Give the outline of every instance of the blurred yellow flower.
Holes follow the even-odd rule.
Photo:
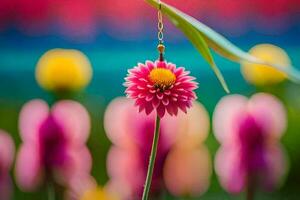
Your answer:
[[[48,90],[57,91],[73,91],[81,89],[88,85],[91,79],[92,75],[92,68],[90,63],[87,57],[81,52],[77,50],[65,49],[52,49],[47,52],[42,56],[38,62],[36,70],[36,79],[39,85],[43,88]]]
[[[90,189],[89,189],[84,192],[80,199],[81,200],[119,200],[116,195],[114,195],[109,191],[104,188],[99,187],[95,187]]]
[[[243,63],[241,70],[244,77],[249,83],[260,86],[274,84],[281,82],[286,79],[286,75],[283,73],[269,66],[249,63]],[[269,44],[260,44],[253,47],[249,52],[252,55],[262,60],[272,64],[277,64],[286,67],[290,66],[291,62],[286,52],[282,49],[276,46]]]
[[[92,189],[90,189],[84,192],[81,198],[79,199],[82,200],[109,200],[111,199],[107,199],[107,195],[106,195],[104,190],[102,188],[98,187]]]
[[[117,192],[116,194],[115,188],[111,188],[111,184],[107,184],[104,186],[99,186],[94,178],[88,174],[82,174],[70,180],[68,188],[66,191],[64,199],[69,200],[121,200]]]

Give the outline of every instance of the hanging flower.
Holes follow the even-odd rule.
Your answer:
[[[14,155],[15,149],[13,141],[9,134],[1,130],[0,131],[0,199],[3,200],[8,200],[10,199],[11,191],[11,180],[9,174],[9,172],[12,166],[14,158]]]
[[[35,189],[46,181],[55,182],[64,186],[68,186],[70,179],[83,174],[88,174],[91,169],[91,157],[85,143],[89,135],[90,125],[90,121],[88,113],[82,105],[74,101],[60,101],[54,105],[50,111],[46,102],[39,100],[33,100],[24,105],[20,114],[19,123],[21,137],[23,142],[18,153],[16,165],[16,176],[17,182],[22,190],[31,191]]]
[[[181,67],[177,69],[175,64],[164,62],[166,61],[156,61],[155,63],[148,61],[144,64],[139,63],[137,66],[130,70],[125,82],[127,96],[135,100],[135,105],[139,107],[139,112],[144,111],[148,115],[154,110],[156,110],[158,115],[162,118],[165,114],[166,110],[171,115],[177,115],[179,109],[186,113],[188,108],[192,107],[192,103],[196,98],[194,91],[197,87],[197,83],[193,81],[195,78],[190,76],[188,71]]]
[[[253,190],[254,187],[260,186],[268,190],[274,189],[280,182],[286,171],[286,161],[284,151],[280,144],[279,140],[286,128],[286,119],[284,107],[276,98],[268,94],[261,93],[255,95],[248,101],[246,97],[239,95],[233,95],[225,97],[219,102],[214,113],[213,122],[214,120],[214,132],[216,137],[221,144],[221,147],[216,156],[215,167],[220,179],[221,185],[228,191],[234,193],[238,193],[244,190]]]
[[[258,86],[269,85],[279,83],[286,79],[286,75],[283,73],[269,66],[262,65],[249,63],[244,63],[241,68],[243,76],[248,82]],[[252,55],[262,60],[271,64],[276,64],[284,67],[288,67],[291,65],[291,61],[289,57],[286,52],[282,49],[276,46],[269,44],[261,44],[253,47],[249,52]]]
[[[193,107],[189,111],[187,115],[181,113],[175,118],[168,116],[164,117],[161,122],[160,135],[158,150],[151,189],[151,196],[156,197],[163,190],[165,185],[174,195],[183,196],[189,194],[197,196],[203,193],[209,185],[209,179],[211,172],[210,161],[208,151],[201,144],[205,139],[208,133],[209,121],[207,113],[202,106],[195,102]],[[148,165],[147,165],[151,149],[152,140],[154,129],[155,114],[153,113],[148,116],[144,113],[138,113],[134,111],[134,101],[124,98],[117,98],[110,103],[105,113],[104,124],[107,136],[112,141],[113,145],[109,152],[107,160],[107,167],[110,180],[108,186],[112,191],[116,191],[125,200],[139,199],[142,193]],[[195,161],[194,158],[189,157],[191,162],[183,163],[179,167],[181,173],[183,169],[204,169],[193,176],[184,176],[184,174],[176,174],[172,177],[167,174],[167,168],[176,173],[169,167],[178,164],[178,160],[173,155],[181,149],[185,149],[186,145],[191,147],[188,152],[194,155],[203,155],[201,163],[197,161],[191,166],[192,160]],[[178,176],[184,177],[184,181],[178,184],[178,188],[174,188],[169,182],[176,181]],[[197,190],[188,183],[199,183]],[[193,126],[195,121],[200,125]]]
[[[45,53],[40,59],[37,65],[36,72],[36,77],[37,81],[41,87],[47,90],[58,92],[63,91],[73,91],[82,89],[87,86],[91,79],[92,75],[92,70],[91,65],[87,57],[81,52],[77,50],[63,49],[52,49]]]

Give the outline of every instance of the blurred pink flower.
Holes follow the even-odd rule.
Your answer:
[[[210,179],[212,172],[212,166],[209,152],[205,145],[194,147],[196,146],[177,146],[170,151],[165,162],[164,169],[164,180],[167,188],[170,193],[176,196],[187,197],[196,197],[201,195],[206,192],[208,188],[210,183]]]
[[[107,135],[114,144],[110,149],[107,160],[107,167],[110,180],[109,185],[113,186],[115,190],[121,189],[118,192],[122,194],[123,199],[138,199],[142,196],[144,180],[146,176],[148,161],[151,149],[152,139],[154,131],[154,125],[155,115],[153,112],[149,117],[144,113],[138,113],[134,108],[134,101],[124,98],[117,98],[109,105],[106,111],[104,124]],[[176,123],[176,118],[166,117],[162,119],[160,131],[160,138],[158,146],[158,153],[156,159],[152,184],[152,193],[157,193],[163,185],[162,174],[162,167],[166,156],[176,138],[176,126],[171,127],[170,124]]]
[[[82,176],[78,176],[71,179],[70,182],[68,190],[65,193],[65,198],[63,199],[70,200],[80,200],[81,196],[83,195],[85,191],[89,190],[89,189],[97,187],[97,183],[94,178],[87,174],[86,174]]]
[[[107,187],[111,190],[117,193],[124,199],[139,199],[142,193],[144,181],[146,176],[148,160],[149,158],[154,130],[154,125],[155,115],[153,112],[149,117],[144,113],[138,113],[134,108],[134,101],[124,98],[117,98],[110,103],[105,113],[104,125],[108,138],[112,141],[113,145],[109,152],[107,160],[107,167],[110,180]],[[208,151],[204,148],[200,147],[203,140],[204,141],[208,133],[209,122],[207,112],[194,101],[194,105],[189,111],[187,115],[181,114],[175,118],[168,116],[164,117],[161,122],[161,133],[158,147],[158,151],[151,189],[151,196],[159,195],[166,183],[163,176],[166,160],[169,156],[170,151],[175,148],[184,148],[187,146],[193,147],[190,152],[195,155],[206,155],[202,159],[206,161],[202,163],[197,162],[192,169],[210,169],[210,161],[205,158],[209,158]],[[188,193],[193,193],[193,195],[198,195],[204,192],[209,184],[210,170],[204,170],[198,172],[196,176],[180,176],[187,178],[195,178],[178,184],[176,189],[171,185],[167,188],[171,188],[175,195],[185,195]],[[197,191],[191,188],[193,183],[197,182],[198,176],[209,177],[206,179],[200,180],[199,187]],[[166,175],[168,182],[176,180],[177,174],[172,177]],[[169,165],[176,164],[179,160],[170,158]],[[190,163],[183,164],[181,169],[190,169]],[[193,126],[190,120],[198,121],[199,126]],[[175,190],[183,188],[184,192],[178,191],[176,194]],[[199,117],[198,120],[190,117]],[[193,110],[195,110],[203,113],[198,113]]]
[[[268,94],[260,93],[255,95],[248,101],[246,97],[239,95],[231,95],[223,98],[218,104],[214,113],[213,119],[214,131],[216,137],[221,144],[221,146],[216,156],[215,167],[222,186],[228,191],[234,193],[238,193],[244,190],[248,187],[260,186],[267,190],[274,189],[279,183],[286,171],[286,160],[284,152],[279,142],[280,138],[284,132],[286,127],[286,119],[285,110],[282,104],[273,96]]]
[[[146,61],[145,65],[140,63],[137,66],[130,70],[125,82],[127,96],[135,100],[135,105],[139,107],[139,112],[144,111],[148,116],[154,109],[161,118],[165,115],[166,110],[171,115],[177,115],[179,109],[186,113],[188,108],[192,107],[192,102],[197,98],[194,90],[198,88],[197,83],[193,81],[195,78],[188,75],[190,73],[181,67],[177,68],[175,64],[164,62],[166,61],[157,61],[154,63],[150,61]]]
[[[14,158],[15,147],[12,139],[9,134],[1,130],[0,131],[0,199],[2,200],[6,200],[10,199],[11,191],[11,180],[9,174],[9,172],[12,166]]]
[[[85,144],[88,138],[90,129],[90,121],[88,113],[82,105],[74,101],[68,100],[60,101],[53,106],[51,111],[45,101],[39,100],[32,100],[23,106],[20,115],[19,122],[20,132],[23,143],[18,153],[16,165],[16,176],[17,182],[22,190],[31,191],[35,189],[45,181],[53,181],[64,186],[68,186],[70,180],[76,176],[89,173],[91,169],[91,156],[88,149]]]
[[[178,133],[177,140],[168,154],[165,162],[163,172],[165,185],[169,192],[176,196],[187,197],[196,197],[201,195],[206,192],[210,184],[210,179],[212,172],[211,160],[209,152],[204,143],[208,135],[210,126],[208,113],[204,107],[198,102],[194,102],[192,107],[186,115],[183,114],[179,115],[178,125],[176,126]]]

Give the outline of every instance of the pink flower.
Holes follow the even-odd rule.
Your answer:
[[[9,174],[9,172],[12,166],[14,158],[14,154],[15,150],[14,143],[11,137],[5,132],[1,130],[0,131],[0,199],[2,200],[6,200],[10,199],[11,191],[11,180]]]
[[[208,187],[211,168],[210,161],[207,149],[201,144],[205,139],[208,134],[209,128],[209,119],[207,113],[202,106],[195,102],[193,107],[189,111],[187,115],[181,114],[175,118],[168,116],[164,117],[161,121],[160,136],[158,151],[151,190],[152,197],[155,198],[166,186],[174,194],[179,196],[189,194],[197,196],[203,193]],[[140,199],[143,189],[144,182],[146,175],[154,130],[155,113],[148,116],[144,113],[135,112],[133,100],[123,98],[117,98],[110,103],[105,113],[104,124],[107,136],[112,141],[113,145],[109,152],[107,160],[107,167],[110,180],[108,186],[111,190],[117,192],[125,200]],[[177,156],[181,149],[188,149],[186,152],[196,156],[188,157],[187,154],[179,154],[186,156],[188,162],[181,163]],[[176,168],[182,174],[175,174],[179,172],[170,166],[179,165],[178,162],[182,164]],[[196,169],[200,169],[195,174],[191,175]],[[193,187],[193,183],[197,184],[198,188]],[[173,172],[173,176],[170,176],[169,170]],[[189,172],[184,172],[184,169],[189,169]],[[202,158],[196,159],[201,154]],[[194,122],[198,122],[196,126]]]
[[[248,187],[262,186],[265,190],[270,190],[275,188],[281,180],[286,171],[286,164],[285,155],[279,141],[286,128],[286,119],[284,107],[276,98],[268,94],[261,93],[255,95],[248,101],[246,97],[239,95],[231,95],[223,98],[218,104],[215,111],[213,119],[214,123],[214,132],[221,145],[216,157],[215,165],[216,171],[219,176],[221,184],[227,191],[234,193],[240,192]]]
[[[175,64],[165,62],[157,61],[154,63],[150,61],[146,61],[146,64],[139,63],[139,65],[128,71],[128,75],[125,79],[126,92],[128,97],[135,100],[135,105],[139,107],[139,112],[144,111],[148,115],[154,110],[156,110],[158,115],[162,118],[165,114],[166,110],[171,115],[177,115],[179,109],[186,113],[188,108],[192,107],[192,102],[196,99],[196,95],[193,91],[198,87],[194,77],[188,76],[189,72],[182,67],[176,68]]]
[[[90,121],[88,113],[84,107],[77,102],[68,100],[60,101],[53,106],[51,111],[45,101],[40,100],[32,100],[23,106],[20,115],[19,124],[21,137],[23,142],[19,151],[16,164],[16,177],[18,185],[24,190],[31,191],[35,189],[45,181],[53,181],[64,186],[68,186],[70,180],[75,176],[89,173],[91,169],[91,156],[85,144],[89,135],[90,125]]]
[[[185,196],[193,197],[197,197],[206,192],[210,184],[210,179],[212,172],[212,164],[209,152],[205,144],[204,143],[208,135],[210,126],[208,113],[204,107],[199,102],[194,102],[193,106],[186,115],[180,114],[177,127],[178,135],[177,140],[168,154],[164,164],[163,175],[166,187],[170,193],[176,196],[187,197]]]

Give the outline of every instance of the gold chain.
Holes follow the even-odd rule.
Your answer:
[[[162,61],[164,60],[164,56],[163,55],[165,50],[164,41],[163,42],[164,38],[164,33],[163,35],[164,27],[163,20],[162,9],[161,0],[158,0],[159,7],[158,14],[158,44],[157,48],[159,52],[159,60]]]
[[[158,18],[158,38],[159,44],[163,44],[163,39],[164,37],[163,32],[164,28],[163,19],[161,8],[161,1],[159,0],[158,3],[159,3]]]

